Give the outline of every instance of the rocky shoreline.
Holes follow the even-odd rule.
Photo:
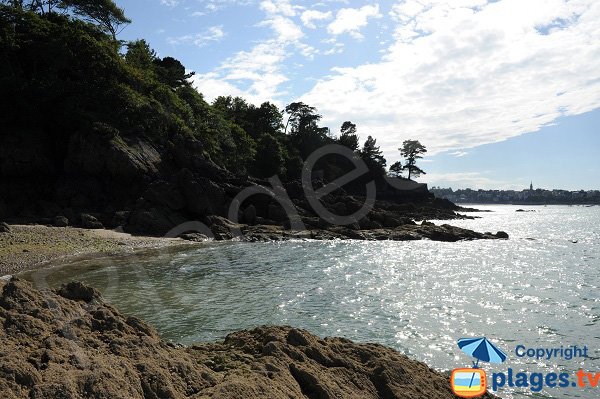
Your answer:
[[[186,347],[163,341],[152,327],[134,316],[126,316],[105,302],[96,290],[80,283],[71,283],[55,291],[37,291],[27,282],[14,278],[7,282],[0,282],[0,343],[0,397],[9,399],[24,398],[157,398],[168,399],[191,398],[381,398],[454,398],[447,375],[436,371],[389,348],[376,344],[359,344],[343,338],[319,338],[302,329],[269,326],[230,334],[222,342],[201,344]]]
[[[287,230],[281,226],[236,224],[223,217],[213,217],[210,229],[204,233],[190,232],[182,234],[177,238],[136,236],[112,230],[76,228],[70,227],[56,227],[40,225],[5,225],[4,231],[0,233],[0,276],[12,274],[46,265],[51,262],[62,261],[78,256],[109,255],[128,253],[138,250],[161,248],[179,245],[185,245],[212,240],[237,240],[251,242],[276,241],[298,239],[327,240],[339,239],[408,241],[427,239],[437,241],[454,242],[463,240],[486,239],[505,239],[509,237],[505,232],[491,233],[481,233],[445,224],[439,225],[426,221],[419,224],[409,220],[394,228],[381,228],[363,229],[344,226],[330,226],[299,231]]]

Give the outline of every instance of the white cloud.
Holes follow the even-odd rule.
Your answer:
[[[289,0],[265,0],[260,3],[260,8],[268,14],[279,14],[284,16],[291,17],[296,15],[296,10],[302,7],[292,5]]]
[[[221,95],[242,96],[251,103],[259,104],[265,101],[272,101],[278,104],[280,98],[287,93],[280,91],[280,86],[289,80],[284,73],[284,63],[293,53],[294,49],[306,58],[311,59],[318,53],[317,49],[300,41],[305,36],[300,26],[291,18],[304,8],[293,4],[288,0],[267,0],[260,2],[259,7],[266,13],[266,18],[255,26],[267,26],[271,28],[273,36],[269,39],[259,42],[249,51],[240,51],[225,61],[216,69],[208,73],[195,75],[193,80],[198,90],[210,101]]]
[[[400,2],[393,8],[393,17],[397,24],[393,43],[378,62],[350,68],[335,68],[299,99],[319,109],[327,123],[334,129],[350,116],[364,136],[371,134],[375,136],[389,160],[398,159],[397,144],[408,138],[418,139],[428,147],[430,155],[444,151],[465,150],[479,145],[501,141],[528,132],[532,132],[564,115],[580,114],[600,107],[600,2],[592,0],[503,0],[487,4],[481,0],[423,0],[418,2],[409,0]],[[347,31],[352,24],[344,22],[330,29],[337,33]]]
[[[222,26],[213,26],[208,28],[204,32],[193,35],[186,35],[178,37],[173,38],[171,37],[167,39],[168,43],[173,45],[186,44],[193,44],[199,47],[203,47],[211,42],[215,42],[219,41],[226,36]]]
[[[213,13],[230,6],[247,6],[253,4],[256,0],[197,0],[197,2],[204,5],[204,10],[203,14]],[[182,0],[164,0],[167,1],[175,1],[179,2]]]
[[[379,10],[379,4],[367,5],[358,9],[348,8],[344,8],[338,11],[336,14],[335,20],[328,25],[328,32],[334,35],[339,35],[345,33],[349,34],[356,38],[362,38],[362,34],[360,33],[360,29],[368,24],[368,19],[381,17]]]
[[[316,10],[307,10],[302,13],[301,18],[302,23],[307,27],[313,29],[317,27],[313,21],[321,21],[330,19],[333,16],[331,11],[324,12]]]
[[[277,41],[269,41],[257,45],[249,52],[241,51],[226,61],[215,71],[205,74],[198,74],[193,77],[193,81],[198,90],[210,101],[221,95],[242,96],[252,103],[257,104],[270,100],[274,100],[281,95],[277,87],[289,79],[281,72],[281,64],[286,59],[287,55],[284,45]],[[245,90],[238,87],[248,85]]]
[[[160,0],[161,4],[166,6],[173,7],[177,6],[179,3],[179,1],[177,0]]]
[[[491,178],[487,176],[490,172],[456,172],[454,173],[428,173],[419,177],[420,182],[426,183],[430,186],[452,187],[453,189],[466,188],[489,189],[502,189],[506,190],[515,189],[521,189],[525,188],[525,183],[519,184],[514,181],[508,182]]]
[[[271,18],[261,22],[258,26],[270,26],[274,32],[276,39],[281,42],[296,42],[300,40],[304,35],[300,27],[293,22],[290,18],[287,18],[280,15],[276,15]]]

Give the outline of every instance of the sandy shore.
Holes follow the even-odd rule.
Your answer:
[[[10,225],[11,231],[7,233],[0,233],[0,276],[12,274],[42,266],[51,262],[77,256],[97,254],[119,254],[131,252],[138,249],[158,248],[179,245],[189,245],[188,241],[176,238],[162,238],[133,236],[120,232],[108,230],[93,230],[69,227],[51,227],[39,225]]]

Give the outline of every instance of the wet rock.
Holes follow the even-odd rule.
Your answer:
[[[180,236],[178,237],[188,241],[199,242],[205,242],[210,240],[210,238],[204,234],[198,233],[186,233],[179,235]]]
[[[237,237],[241,234],[240,225],[235,223],[224,217],[216,215],[212,215],[207,218],[211,232],[213,233],[216,240],[225,240]]]
[[[365,217],[357,222],[362,230],[380,229],[382,226],[381,224],[375,221],[373,221]]]
[[[394,215],[392,214],[385,213],[384,215],[383,226],[387,228],[395,228],[399,226],[401,226],[405,224],[411,224],[412,220]]]
[[[502,231],[498,231],[496,234],[496,237],[502,239],[508,239],[509,237],[509,236],[506,232]]]
[[[95,289],[80,282],[70,282],[70,283],[62,285],[61,288],[57,290],[57,294],[65,298],[72,300],[81,300],[85,302],[90,302],[93,300],[98,300],[101,298],[101,294]]]

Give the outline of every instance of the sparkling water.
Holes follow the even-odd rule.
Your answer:
[[[476,206],[493,212],[472,213],[481,219],[455,221],[451,224],[483,232],[503,230],[510,234],[510,240],[485,240],[451,243],[427,241],[304,241],[253,243],[228,242],[203,244],[193,247],[146,252],[128,256],[82,260],[24,275],[39,287],[56,286],[66,281],[80,280],[99,288],[108,300],[124,313],[137,315],[154,325],[164,338],[185,344],[220,339],[230,332],[266,324],[298,326],[321,336],[343,336],[353,340],[385,344],[441,370],[470,366],[473,359],[459,350],[455,342],[462,337],[487,336],[508,354],[508,360],[500,365],[481,364],[487,373],[504,372],[510,367],[517,372],[576,372],[580,367],[590,372],[600,372],[600,207],[530,206]],[[528,348],[558,348],[570,345],[587,346],[589,358],[539,360],[515,356],[515,347],[520,344]],[[600,397],[600,387],[594,388],[545,389],[536,395],[528,389],[502,389],[497,393],[503,397]],[[516,212],[520,208],[534,212]]]

